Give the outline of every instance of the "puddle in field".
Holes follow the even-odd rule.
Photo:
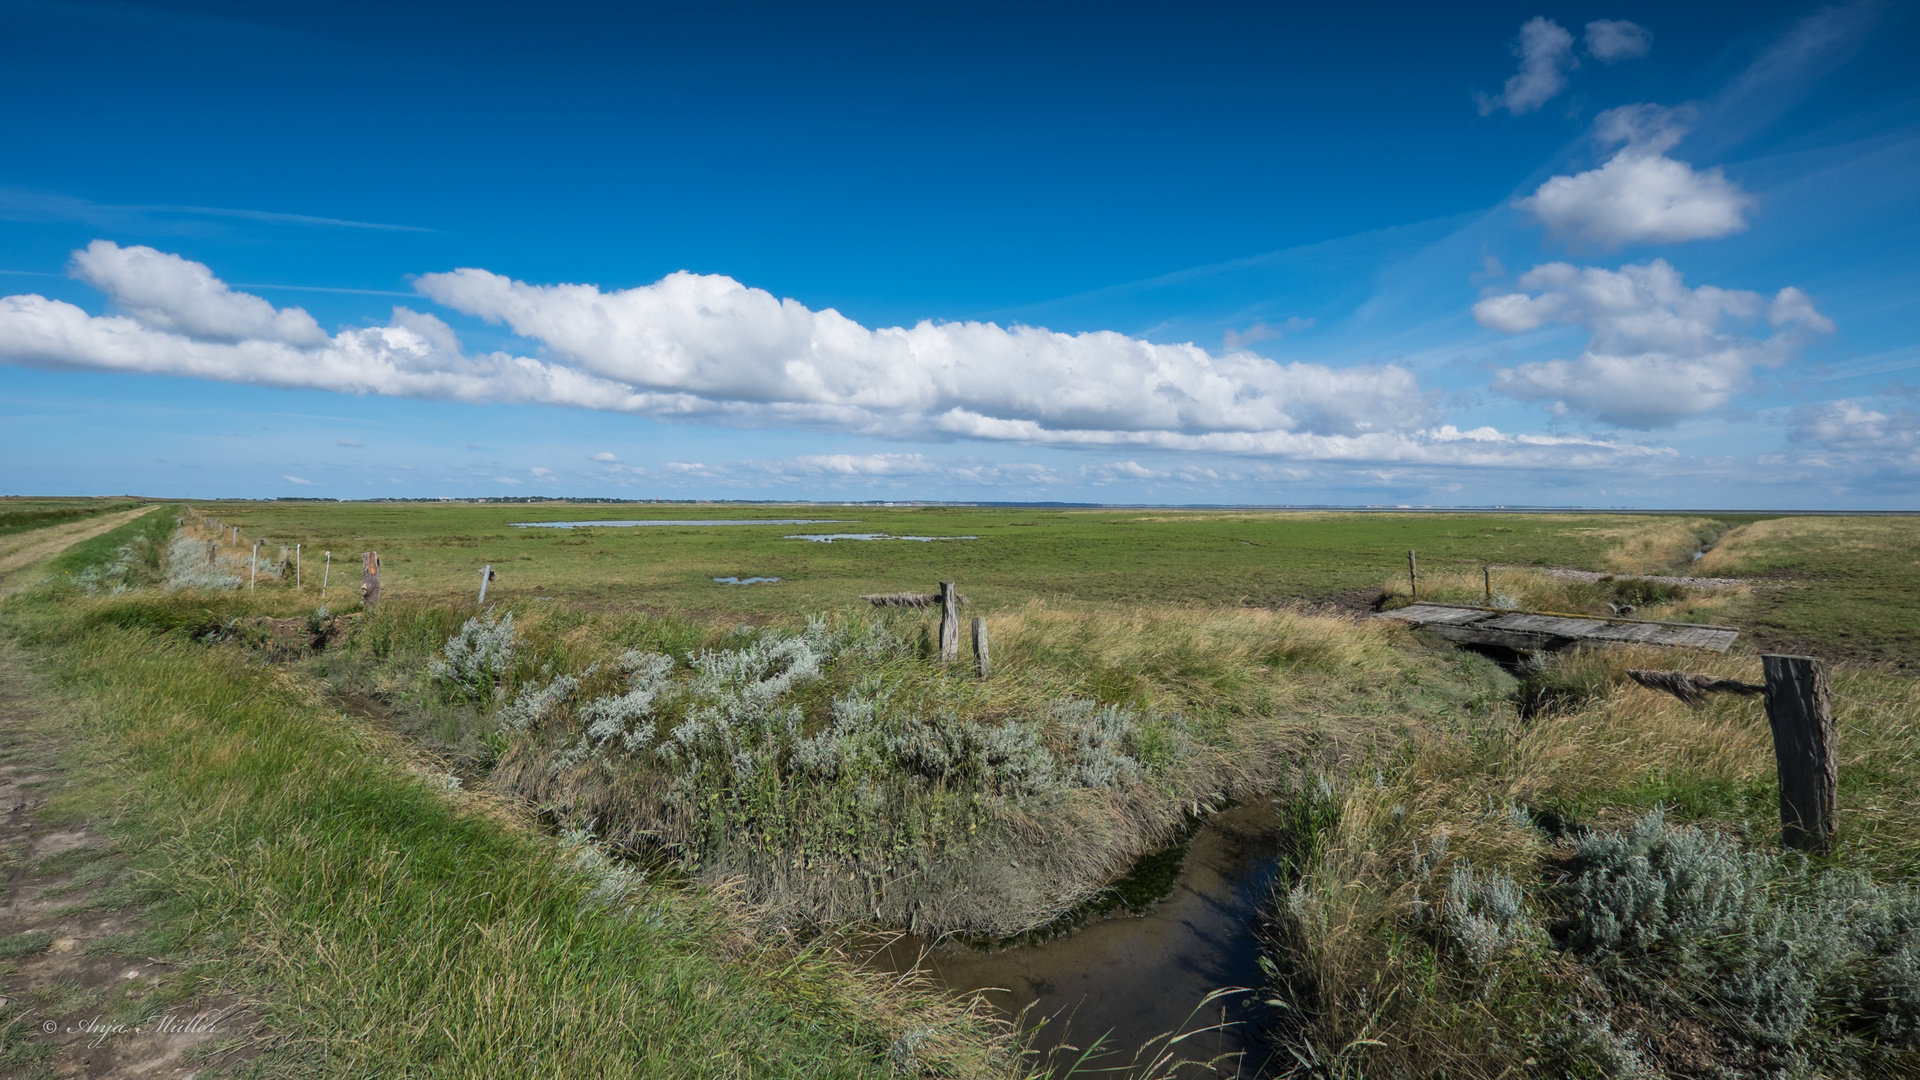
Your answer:
[[[841,540],[867,541],[894,540],[925,542],[948,540],[973,540],[979,537],[970,535],[945,537],[896,535],[881,533],[837,533],[833,534],[797,534],[785,536],[784,539],[829,543]]]
[[[1183,1058],[1202,1059],[1239,1054],[1217,1065],[1219,1072],[1193,1071],[1191,1076],[1260,1076],[1268,1055],[1256,994],[1232,994],[1213,1002],[1203,1016],[1195,1013],[1209,994],[1224,987],[1258,988],[1262,983],[1255,918],[1277,872],[1283,837],[1273,800],[1260,799],[1220,812],[1193,835],[1170,894],[1142,916],[1108,918],[1052,940],[985,951],[947,943],[926,952],[925,963],[937,981],[957,992],[981,991],[1004,1016],[1023,1016],[1027,1026],[1050,1018],[1035,1040],[1043,1051],[1064,1042],[1083,1049],[1106,1032],[1105,1053],[1082,1069],[1123,1066],[1158,1035],[1225,1023],[1225,1028],[1193,1036],[1177,1048]],[[880,960],[897,971],[910,967],[927,943],[908,935],[891,946]],[[1062,1069],[1080,1055],[1067,1052]]]
[[[757,576],[742,578],[734,576],[716,577],[712,579],[714,582],[726,585],[749,585],[761,583],[778,583],[781,579],[777,577],[769,577]]]
[[[841,523],[842,519],[694,519],[682,520],[648,519],[644,520],[599,520],[513,523],[513,527],[534,528],[554,528],[565,529],[595,527],[612,527],[616,528],[664,526],[744,526],[767,525],[791,526],[830,523]]]

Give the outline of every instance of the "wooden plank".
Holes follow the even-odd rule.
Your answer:
[[[1472,608],[1452,607],[1429,604],[1414,604],[1404,608],[1381,613],[1379,617],[1396,619],[1424,624],[1429,623],[1461,624],[1474,622],[1491,617],[1492,613]]]
[[[1528,649],[1556,648],[1581,640],[1636,643],[1670,647],[1695,648],[1725,653],[1739,634],[1736,628],[1715,625],[1628,620],[1544,612],[1521,612],[1421,602],[1375,616],[1405,621],[1434,631],[1451,640]]]

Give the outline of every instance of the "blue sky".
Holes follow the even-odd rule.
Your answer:
[[[1913,4],[1323,6],[681,6],[175,5],[0,1],[0,290],[0,494],[134,492],[185,497],[595,495],[641,498],[955,499],[1197,503],[1908,508],[1920,483],[1920,23]]]

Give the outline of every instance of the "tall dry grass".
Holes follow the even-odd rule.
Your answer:
[[[1685,1058],[1688,1038],[1719,1039],[1686,1009],[1661,1019],[1618,996],[1543,931],[1564,915],[1557,876],[1572,830],[1624,828],[1655,807],[1762,852],[1777,850],[1779,828],[1771,736],[1760,700],[1719,694],[1696,706],[1641,687],[1624,674],[1631,668],[1676,668],[1750,682],[1761,682],[1757,658],[1610,647],[1548,659],[1525,682],[1530,718],[1511,712],[1482,724],[1431,729],[1373,774],[1350,774],[1329,799],[1333,808],[1292,888],[1275,897],[1285,987],[1296,993],[1297,1045],[1336,1075],[1489,1077],[1536,1074],[1626,1076]],[[1833,700],[1840,737],[1839,847],[1826,865],[1832,873],[1863,872],[1887,884],[1914,881],[1920,864],[1920,688],[1910,679],[1868,667],[1833,672]],[[1437,914],[1456,875],[1470,866],[1477,882],[1501,874],[1518,884],[1533,933],[1463,945],[1463,932]],[[1730,1036],[1719,1062],[1729,1067],[1773,1053]]]

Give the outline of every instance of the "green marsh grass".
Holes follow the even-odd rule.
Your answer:
[[[207,986],[248,992],[288,1063],[337,1075],[891,1077],[901,1046],[933,1076],[1013,1076],[1023,1071],[1009,1028],[921,987],[856,972],[828,951],[755,931],[723,900],[640,879],[609,896],[606,873],[579,868],[570,853],[494,808],[469,804],[404,772],[405,746],[333,712],[309,689],[230,646],[206,647],[180,634],[117,627],[86,617],[111,601],[16,602],[4,613],[9,634],[36,638],[66,732],[75,737],[79,783],[58,795],[56,812],[85,816],[139,851],[132,864],[162,891],[152,916],[174,928],[175,955],[205,965]]]

